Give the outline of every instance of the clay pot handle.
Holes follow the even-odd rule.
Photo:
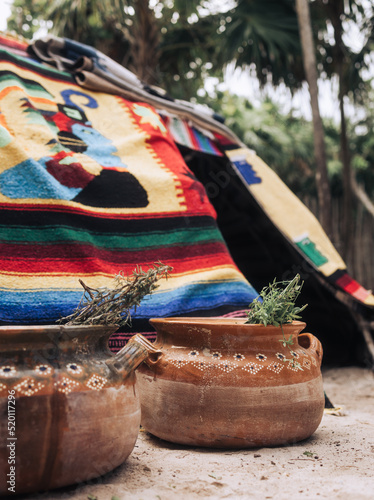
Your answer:
[[[160,350],[155,348],[152,343],[140,334],[135,334],[129,341],[116,355],[106,361],[106,363],[110,369],[117,373],[121,373],[125,377],[138,367],[143,361],[147,361],[155,362],[161,354]]]
[[[310,333],[303,333],[298,336],[298,342],[301,347],[307,350],[309,349],[315,354],[318,361],[320,366],[322,362],[323,350],[321,342],[313,335]]]

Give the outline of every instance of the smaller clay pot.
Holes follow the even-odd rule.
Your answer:
[[[143,427],[157,437],[176,443],[198,446],[229,448],[243,448],[289,444],[307,438],[315,432],[322,418],[324,407],[324,394],[320,367],[322,356],[321,342],[309,333],[299,334],[306,324],[298,321],[282,326],[286,339],[293,338],[292,353],[282,342],[284,338],[280,327],[245,324],[245,320],[213,318],[168,318],[150,320],[157,331],[157,341],[152,347],[162,352],[139,366],[136,373],[140,395]],[[138,335],[132,338],[132,342],[145,342]]]
[[[152,346],[143,346],[141,342],[126,346],[114,357],[108,347],[108,339],[118,326],[51,326],[18,326],[0,327],[0,495],[8,495],[46,490],[89,480],[110,471],[125,461],[133,449],[138,435],[140,423],[140,405],[134,370],[153,350]]]

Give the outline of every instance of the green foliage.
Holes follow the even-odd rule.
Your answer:
[[[158,70],[159,84],[163,86],[173,98],[187,100],[195,97],[204,86],[205,78],[213,76],[222,76],[221,69],[213,69],[213,65],[210,61],[214,59],[214,55],[216,48],[212,34],[215,21],[212,17],[201,18],[198,22],[190,24],[189,18],[180,14],[177,23],[171,23],[173,11],[169,12],[164,9],[164,17],[162,21],[162,36],[160,42],[160,51],[161,55]]]
[[[217,30],[216,43],[217,50],[215,62],[222,67],[232,60],[237,67],[247,68],[253,65],[257,76],[262,85],[270,82],[275,85],[285,82],[288,86],[294,88],[299,86],[304,74],[303,69],[297,19],[293,0],[270,0],[264,1],[240,0],[235,7],[228,12],[221,15],[220,24]]]
[[[12,31],[22,36],[27,39],[32,39],[35,34],[41,29],[47,30],[51,27],[52,23],[48,22],[48,18],[45,17],[45,13],[47,6],[49,0],[14,0],[11,9],[11,14],[7,21],[7,29],[12,32]]]
[[[368,99],[365,106],[365,113],[362,118],[358,119],[354,122],[349,124],[349,131],[351,138],[350,146],[352,158],[352,165],[356,175],[357,182],[365,187],[365,190],[370,198],[374,199],[374,111],[374,90],[371,90],[368,95]]]
[[[299,313],[305,309],[307,305],[300,307],[295,306],[295,302],[301,291],[303,282],[299,284],[301,275],[297,274],[292,280],[278,282],[275,280],[261,291],[259,297],[252,302],[250,309],[247,313],[248,318],[246,323],[280,326],[287,323],[291,323],[293,320],[300,319]]]
[[[315,454],[312,452],[308,451],[304,451],[303,454],[304,455],[308,457],[314,457]]]
[[[352,168],[358,183],[364,187],[366,192],[370,198],[374,198],[374,107],[372,104],[374,96],[374,92],[371,92],[364,110],[361,109],[357,116],[353,115],[347,122],[347,127],[348,135],[350,139],[349,144]],[[326,147],[328,155],[328,168],[330,179],[331,191],[334,198],[338,198],[342,196],[343,190],[343,167],[341,157],[341,147],[338,126],[330,120],[325,120],[325,131]]]
[[[289,323],[300,318],[299,314],[308,306],[306,304],[301,307],[294,306],[302,288],[303,282],[299,284],[301,275],[297,274],[292,280],[277,282],[274,278],[274,282],[263,288],[259,296],[250,304],[250,309],[247,313],[247,324],[256,324],[280,326],[283,338],[280,341],[284,347],[288,348],[292,357],[283,359],[284,362],[289,362],[292,367],[302,370],[300,363],[296,360],[291,347],[293,343],[292,335],[286,340],[282,325]]]

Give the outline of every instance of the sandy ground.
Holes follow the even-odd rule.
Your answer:
[[[164,442],[141,431],[135,447],[127,461],[113,472],[87,483],[43,494],[23,496],[29,500],[58,500],[63,499],[86,500],[191,500],[204,498],[215,499],[293,499],[374,500],[374,374],[370,371],[357,368],[326,369],[323,373],[325,391],[335,406],[342,405],[344,414],[339,415],[325,414],[319,427],[311,438],[292,446],[234,451],[226,450],[222,451],[198,448],[189,448]]]

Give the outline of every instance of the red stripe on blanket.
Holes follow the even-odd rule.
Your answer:
[[[69,253],[69,249],[65,247],[65,257],[59,257],[58,252],[61,248],[54,245],[39,247],[34,247],[34,253],[22,254],[22,248],[15,249],[13,254],[7,251],[7,255],[0,259],[0,268],[5,272],[9,272],[13,274],[38,273],[36,274],[51,273],[51,267],[54,274],[63,272],[69,274],[94,273],[117,274],[120,270],[132,272],[135,265],[148,266],[159,260],[173,267],[175,273],[182,273],[213,268],[217,266],[235,265],[228,255],[223,244],[201,245],[199,251],[194,253],[193,247],[189,247],[187,252],[181,247],[166,248],[147,252],[99,252],[93,247],[87,247],[87,254],[75,255],[72,248],[72,254]],[[56,248],[56,255],[52,252]],[[17,245],[10,245],[16,248]],[[45,254],[48,249],[48,255]]]

